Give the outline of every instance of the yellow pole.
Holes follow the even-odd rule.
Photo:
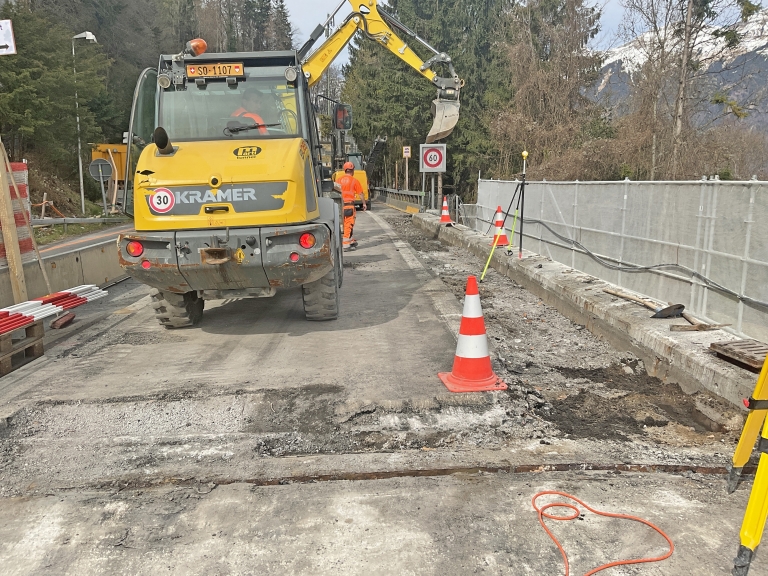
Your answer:
[[[736,489],[743,467],[748,463],[755,444],[768,414],[768,407],[757,409],[751,409],[745,424],[738,444],[734,453],[732,467],[729,474],[727,490],[732,494]],[[767,357],[756,385],[751,401],[768,401],[768,357]]]
[[[734,564],[733,576],[747,576],[754,554],[761,541],[768,515],[768,453],[764,452],[768,449],[768,423],[764,426],[760,446],[762,453],[747,507],[745,513],[740,534],[741,546]]]
[[[500,237],[501,236],[497,234],[494,239],[493,246],[481,277],[480,282],[483,282],[491,261],[493,255],[498,242]]]

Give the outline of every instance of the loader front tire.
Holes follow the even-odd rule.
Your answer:
[[[337,319],[339,314],[339,301],[340,303],[339,293],[340,263],[337,257],[333,270],[329,272],[319,280],[302,286],[303,303],[306,319],[312,321],[325,321]]]
[[[153,289],[150,294],[152,299],[152,305],[155,311],[155,316],[159,323],[169,329],[197,326],[201,322],[204,308],[204,300],[193,291],[182,294],[161,291],[157,289]]]

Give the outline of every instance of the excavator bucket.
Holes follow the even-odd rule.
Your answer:
[[[432,111],[434,115],[434,123],[426,139],[426,143],[433,143],[449,136],[453,131],[459,119],[460,102],[458,100],[434,99],[432,106]]]

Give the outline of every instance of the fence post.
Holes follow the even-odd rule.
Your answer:
[[[703,243],[702,238],[702,226],[704,226],[704,207],[706,200],[707,185],[706,180],[706,176],[703,176],[700,188],[700,203],[697,218],[697,232],[695,245],[694,262],[694,271],[699,272],[701,251]],[[701,296],[700,291],[696,288],[704,285],[695,278],[692,278],[690,308],[692,310],[697,311],[697,296]]]
[[[719,180],[717,177],[713,184],[711,211],[711,215],[709,221],[709,231],[708,244],[706,250],[707,255],[706,260],[705,270],[703,274],[713,280],[711,271],[712,261],[712,253],[714,249],[714,240],[717,217],[717,208],[718,198]],[[701,313],[705,318],[707,315],[709,288],[705,286],[702,306]]]
[[[753,218],[753,212],[756,199],[756,192],[754,183],[750,183],[750,201],[746,223],[747,226],[746,231],[744,255],[742,267],[742,277],[741,282],[740,295],[744,296],[746,292],[749,263],[749,259]],[[738,333],[742,333],[744,306],[743,300],[739,300],[738,305],[738,313],[736,329]]]
[[[628,199],[629,186],[630,182],[629,178],[625,178],[624,183],[624,194],[622,212],[621,237],[620,240],[619,266],[623,266],[623,259],[625,243],[626,225],[626,218]],[[623,287],[622,280],[622,273],[619,269],[617,284],[619,287]]]
[[[580,182],[576,179],[575,184],[574,196],[573,209],[573,220],[572,237],[575,241],[578,238],[576,233],[578,221],[578,208],[579,186]],[[576,249],[575,245],[572,245],[571,250],[572,256],[572,260],[571,267],[576,270]]]

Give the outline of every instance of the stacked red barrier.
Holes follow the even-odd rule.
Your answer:
[[[107,296],[107,292],[92,285],[86,285],[43,297],[6,308],[0,309],[0,335],[24,328],[41,320],[101,298]]]
[[[36,257],[32,239],[29,228],[28,228],[22,211],[26,211],[27,217],[31,221],[28,181],[28,166],[24,163],[11,163],[11,167],[19,192],[19,198],[12,184],[9,186],[13,207],[14,215],[22,261],[24,263],[34,261]],[[6,251],[2,235],[0,232],[0,268],[7,266]]]

